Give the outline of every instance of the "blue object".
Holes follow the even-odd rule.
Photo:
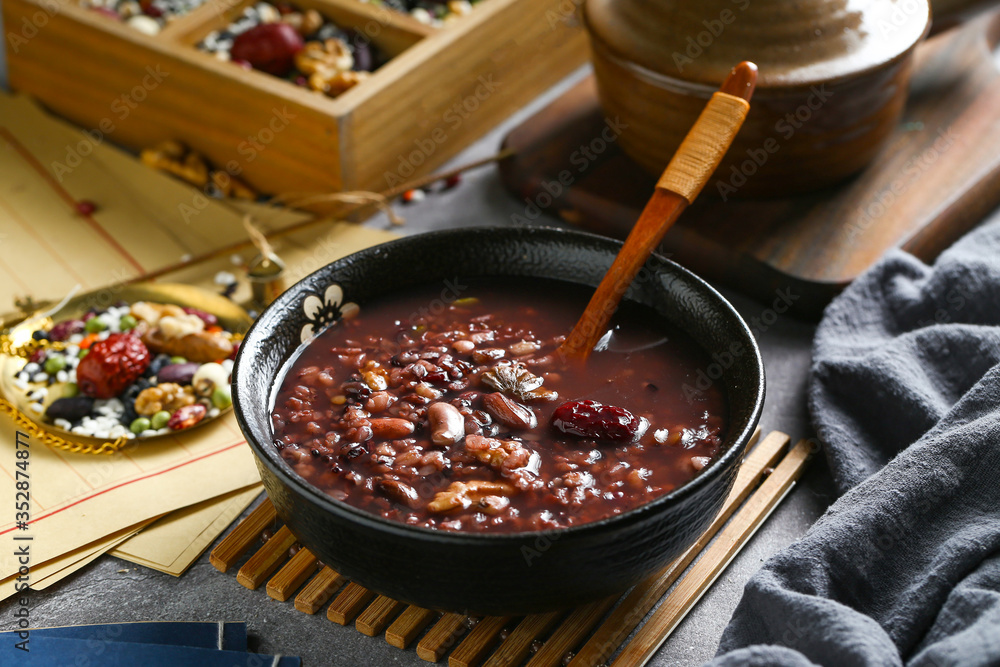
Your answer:
[[[14,643],[9,641],[0,643],[0,664],[39,667],[71,666],[78,667],[177,667],[182,665],[186,667],[301,667],[301,660],[297,657],[272,656],[243,652],[174,645],[131,643],[88,639],[62,638],[36,634],[31,632],[28,652],[18,649]]]
[[[139,643],[183,646],[243,652],[247,652],[247,637],[246,624],[241,622],[135,622],[129,623],[85,625],[32,629],[29,636],[31,640],[42,637],[70,639],[82,639],[123,643]],[[12,643],[20,640],[18,632],[9,631],[0,633],[0,643]]]

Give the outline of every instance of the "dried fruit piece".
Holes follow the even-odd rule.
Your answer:
[[[290,25],[278,22],[258,25],[235,37],[230,53],[231,59],[247,61],[256,69],[278,76],[284,76],[291,71],[295,63],[295,55],[302,50],[304,45],[301,35]]]
[[[413,509],[417,509],[421,504],[419,495],[414,488],[400,481],[383,479],[377,482],[378,489],[389,499]]]
[[[203,405],[197,403],[180,408],[172,414],[167,424],[168,428],[172,430],[181,430],[193,426],[199,422],[205,417],[207,410]]]
[[[555,410],[552,417],[552,426],[565,433],[591,439],[621,441],[633,441],[638,439],[645,431],[649,423],[644,419],[634,415],[624,408],[604,404],[590,400],[565,402]]]
[[[48,333],[50,341],[64,341],[74,334],[84,332],[84,321],[77,319],[65,320],[55,324]]]
[[[145,332],[142,337],[143,342],[154,352],[163,353],[173,356],[180,356],[192,361],[205,363],[227,358],[232,354],[234,347],[227,335],[221,332],[210,332],[202,331],[195,333],[191,333],[179,338],[166,338],[158,328],[152,328]]]
[[[89,353],[79,362],[77,369],[77,383],[82,393],[97,398],[111,398],[121,393],[145,372],[151,360],[150,352],[139,338],[129,333],[117,333],[109,335],[106,339],[91,344]]]
[[[498,392],[482,396],[482,401],[487,412],[499,421],[513,428],[524,429],[530,429],[537,426],[537,419],[533,410]]]

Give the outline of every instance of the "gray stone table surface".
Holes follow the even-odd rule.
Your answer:
[[[41,626],[126,621],[183,620],[221,620],[246,621],[253,636],[253,647],[260,652],[302,656],[307,666],[423,665],[412,648],[403,652],[390,646],[381,639],[362,636],[352,626],[342,627],[328,621],[323,614],[309,616],[296,611],[291,604],[271,600],[262,590],[250,591],[237,584],[233,571],[223,576],[209,564],[207,553],[182,577],[176,578],[105,556],[46,591],[30,593],[31,624]],[[714,655],[722,630],[740,598],[743,585],[767,557],[801,536],[833,499],[825,462],[816,456],[803,479],[653,658],[653,665],[699,665]],[[769,306],[728,291],[724,292],[749,322],[754,320],[767,371],[767,398],[761,426],[763,433],[779,429],[796,439],[811,435],[805,405],[805,389],[814,325],[775,314]],[[494,167],[488,167],[466,175],[459,188],[429,195],[425,201],[398,209],[408,220],[398,233],[410,234],[428,230],[486,224],[513,225],[512,216],[524,213],[525,206],[503,190]],[[507,131],[583,75],[583,69],[488,134],[451,162],[460,165],[495,152]],[[12,628],[13,599],[0,603],[0,629]],[[386,221],[376,218],[365,224],[384,228]],[[539,224],[559,225],[555,218],[541,218]]]

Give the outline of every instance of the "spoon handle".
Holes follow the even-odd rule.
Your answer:
[[[573,329],[558,351],[563,358],[585,360],[604,332],[621,299],[640,269],[681,213],[697,196],[721,161],[749,111],[749,102],[756,84],[757,68],[752,62],[742,62],[733,69],[718,91],[712,97],[668,165],[634,227]]]

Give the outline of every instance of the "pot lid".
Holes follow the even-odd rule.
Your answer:
[[[872,69],[903,56],[926,34],[930,23],[930,10],[927,0],[587,0],[585,7],[586,22],[593,37],[618,56],[666,76],[709,84],[718,84],[734,64],[747,59],[757,63],[760,73],[759,86],[776,87],[828,81]]]

